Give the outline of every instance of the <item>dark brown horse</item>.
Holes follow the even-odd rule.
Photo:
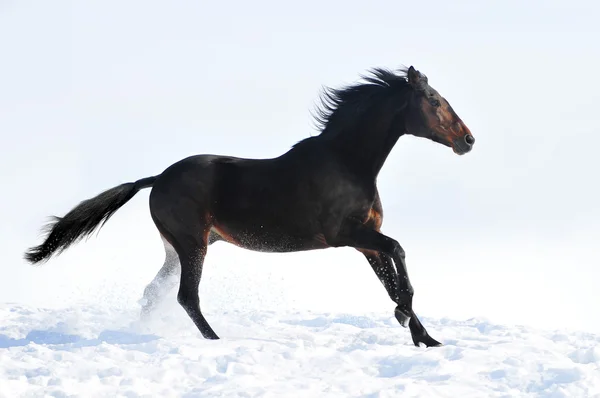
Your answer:
[[[407,274],[404,250],[397,241],[380,232],[383,215],[376,184],[377,176],[387,157],[401,135],[406,134],[427,138],[450,147],[459,155],[469,152],[475,141],[469,130],[442,96],[429,85],[425,75],[411,67],[396,73],[376,68],[361,83],[338,90],[326,89],[317,116],[322,131],[320,135],[303,140],[278,158],[260,160],[211,155],[192,156],[170,166],[162,174],[117,186],[81,203],[62,218],[55,218],[49,226],[45,241],[27,252],[25,258],[32,263],[41,262],[62,251],[103,224],[141,189],[152,187],[150,198],[150,213],[165,243],[166,259],[162,269],[144,291],[143,314],[148,314],[174,283],[169,280],[180,275],[178,300],[205,338],[218,338],[201,312],[198,291],[207,245],[222,240],[247,249],[266,252],[290,252],[348,246],[362,252],[396,305],[395,315],[402,327],[408,325],[415,345],[437,346],[441,343],[430,337],[412,309],[413,290]]]

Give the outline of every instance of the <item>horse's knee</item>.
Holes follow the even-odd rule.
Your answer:
[[[396,241],[394,241],[393,246],[394,255],[395,255],[403,259],[403,261],[406,257],[406,254],[404,250],[400,244]]]
[[[399,258],[403,261],[405,260],[406,256],[406,254],[404,250],[400,244],[396,240],[392,240],[391,242],[390,255],[394,258]]]

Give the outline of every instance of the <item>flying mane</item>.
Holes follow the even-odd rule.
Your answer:
[[[380,68],[374,68],[365,76],[361,76],[364,81],[340,89],[324,88],[320,98],[320,102],[313,116],[317,127],[321,132],[320,137],[332,137],[344,132],[348,126],[354,126],[359,118],[363,117],[371,108],[394,96],[398,102],[398,110],[407,104],[411,88],[407,79],[407,69],[402,69],[395,73],[391,70]]]

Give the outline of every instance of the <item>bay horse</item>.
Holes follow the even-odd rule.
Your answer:
[[[404,250],[398,242],[382,233],[383,210],[376,184],[377,176],[400,136],[407,134],[432,140],[452,148],[456,154],[463,155],[472,149],[475,139],[445,98],[429,85],[427,77],[412,66],[395,71],[375,67],[357,83],[338,89],[324,88],[315,117],[321,134],[300,141],[284,154],[271,159],[251,159],[203,154],[189,157],[172,164],[159,175],[119,185],[79,204],[61,218],[55,216],[47,227],[44,243],[28,250],[24,257],[32,264],[43,262],[99,228],[140,190],[152,187],[149,199],[150,214],[164,242],[166,253],[164,265],[143,293],[142,316],[149,314],[166,292],[176,284],[172,279],[180,279],[177,299],[204,337],[210,339],[219,339],[201,312],[198,291],[207,247],[217,241],[224,241],[246,249],[264,252],[291,252],[338,247],[352,247],[363,253],[395,305],[395,317],[403,327],[409,327],[414,345],[437,346],[442,345],[429,335],[412,308],[413,288],[408,277]]]

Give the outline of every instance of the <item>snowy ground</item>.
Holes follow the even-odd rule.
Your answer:
[[[206,312],[207,317],[221,337],[219,341],[203,340],[177,304],[166,303],[150,323],[138,323],[137,308],[104,308],[82,305],[61,309],[45,309],[14,304],[0,304],[0,397],[72,396],[91,397],[139,397],[356,397],[589,397],[600,396],[600,336],[586,333],[542,331],[524,327],[495,325],[478,319],[461,322],[449,320],[423,319],[430,333],[444,343],[444,347],[427,349],[411,346],[408,330],[399,327],[392,314],[377,313],[361,314],[295,312],[291,313],[239,311],[225,313]]]

